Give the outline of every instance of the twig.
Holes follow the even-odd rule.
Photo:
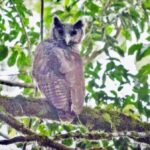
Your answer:
[[[97,51],[94,51],[91,56],[87,57],[83,57],[83,63],[86,64],[90,62],[94,59],[99,55],[104,52],[104,51],[107,47],[107,45],[109,44],[105,43],[104,47],[101,49]]]
[[[94,132],[89,133],[85,133],[83,134],[79,132],[74,132],[76,133],[72,133],[60,134],[56,134],[53,139],[56,140],[67,139],[67,138],[82,139],[82,138],[85,139],[94,140],[107,139],[111,139],[112,138],[112,134],[110,133],[105,132],[99,133],[100,132],[92,133]]]
[[[26,142],[35,141],[35,136],[25,136],[27,137],[21,136],[17,136],[19,137],[15,137],[11,139],[5,140],[0,140],[0,145],[7,145],[19,142]]]
[[[12,138],[13,139],[5,140],[0,140],[0,145],[7,145],[20,142],[27,142],[36,141],[40,144],[38,145],[41,145],[45,147],[50,147],[54,148],[58,150],[74,150],[73,148],[69,148],[61,144],[54,142],[46,137],[44,136],[39,135],[35,134],[34,135],[30,135],[23,137],[25,136],[20,136]]]
[[[24,127],[24,125],[10,115],[9,114],[5,114],[0,112],[0,120],[4,121],[6,123],[18,131],[24,134],[28,134],[31,135],[35,133],[33,132],[27,128]]]
[[[146,144],[149,144],[150,142],[150,133],[140,132],[136,132],[130,131],[132,132],[112,132],[114,133],[108,132],[95,132],[85,133],[83,134],[79,132],[68,133],[64,134],[58,134],[54,136],[53,140],[58,140],[70,138],[79,139],[85,139],[94,140],[107,139],[111,139],[117,137],[122,137],[126,136],[133,139],[134,140],[138,142],[142,142]]]
[[[16,87],[14,86],[25,88],[33,88],[35,87],[31,84],[27,84],[18,82],[14,82],[0,79],[0,84],[10,86]]]
[[[83,62],[84,64],[88,64],[90,62],[103,52],[103,49],[102,49],[98,51],[94,51],[90,57],[84,58],[83,56]]]
[[[24,134],[26,134],[29,136],[25,137],[21,137],[23,136],[13,138],[13,139],[6,140],[2,140],[1,139],[0,144],[6,145],[18,142],[22,142],[37,141],[41,146],[54,148],[58,150],[75,150],[71,148],[69,148],[67,147],[62,144],[60,144],[49,139],[48,137],[39,135],[35,133],[29,129],[25,128],[24,125],[10,115],[9,114],[5,114],[0,112],[0,120],[4,121],[6,123],[11,126],[11,127]]]
[[[41,31],[40,30],[41,34],[41,41],[43,41],[43,22],[44,8],[44,0],[41,0],[41,21],[40,25],[41,24],[40,29]]]
[[[117,27],[116,28],[116,34],[114,36],[115,40],[117,38],[120,33],[121,29],[121,26]]]
[[[141,133],[136,133],[135,135],[133,134],[128,135],[128,137],[129,137],[136,141],[141,143],[142,142],[143,143],[150,144],[150,133],[148,133],[141,135]]]

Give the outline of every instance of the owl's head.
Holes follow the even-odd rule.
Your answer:
[[[60,21],[58,17],[54,17],[53,25],[52,34],[52,35],[55,40],[59,40],[60,42],[60,40],[64,42],[64,44],[69,45],[79,44],[81,41],[83,34],[83,24],[81,20],[78,21],[74,24],[65,24]]]

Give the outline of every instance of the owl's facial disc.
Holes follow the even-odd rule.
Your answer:
[[[64,42],[65,45],[70,46],[77,44],[79,44],[81,41],[83,34],[83,29],[82,31],[83,24],[81,20],[78,21],[74,24],[67,24],[67,23],[65,24],[60,21],[58,17],[54,17],[54,22],[53,35],[54,39],[60,41]]]

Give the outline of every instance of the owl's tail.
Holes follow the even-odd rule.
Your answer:
[[[62,122],[66,122],[70,123],[74,120],[75,116],[76,116],[74,112],[68,111],[59,110],[58,113],[59,118]]]

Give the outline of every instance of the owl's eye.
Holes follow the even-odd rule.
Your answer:
[[[58,29],[58,33],[61,35],[63,35],[64,31],[63,33],[63,29]]]
[[[77,34],[77,31],[76,30],[72,30],[70,33],[71,36],[73,36]]]

